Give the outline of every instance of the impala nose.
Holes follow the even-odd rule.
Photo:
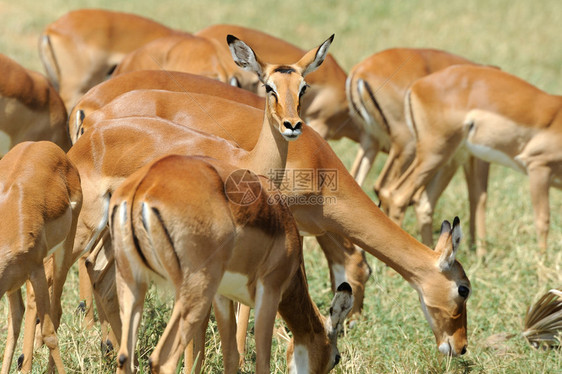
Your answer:
[[[337,365],[339,364],[337,363],[339,363],[341,359],[341,355],[340,354],[336,354],[335,358],[335,362],[334,366]]]
[[[293,126],[291,122],[287,121],[284,121],[283,123],[284,127],[290,130],[300,130],[302,127],[302,122],[298,122]]]
[[[467,346],[465,345],[462,349],[460,353],[462,355],[464,355],[465,354],[467,350]]]

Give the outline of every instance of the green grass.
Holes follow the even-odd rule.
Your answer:
[[[172,1],[167,2],[102,0],[84,1],[52,0],[48,2],[22,0],[0,3],[0,51],[29,68],[42,71],[36,49],[38,35],[45,26],[69,10],[82,7],[99,7],[135,12],[184,30],[195,31],[213,23],[235,23],[254,27],[284,38],[304,48],[312,48],[332,33],[337,35],[331,51],[346,71],[374,52],[394,46],[434,47],[449,50],[479,62],[496,65],[525,79],[550,93],[562,93],[562,3],[558,0],[519,1],[509,0],[460,2],[426,1],[374,1],[370,0],[306,2],[296,0],[251,2],[246,0]],[[437,353],[433,336],[424,318],[415,292],[401,277],[372,257],[373,276],[367,286],[365,307],[362,320],[341,339],[339,345],[343,358],[335,373],[562,373],[562,355],[560,351],[540,351],[532,349],[520,335],[526,308],[548,289],[562,286],[562,191],[551,189],[551,229],[548,252],[541,255],[537,248],[527,177],[494,165],[490,177],[487,220],[488,224],[489,255],[485,262],[479,262],[464,241],[458,256],[474,287],[468,306],[469,352],[461,358],[445,358]],[[64,297],[64,313],[59,335],[64,361],[69,373],[108,373],[116,370],[112,361],[106,361],[99,351],[100,333],[97,328],[90,330],[81,325],[81,317],[73,312],[78,301],[75,269],[69,277]],[[326,263],[314,240],[305,240],[305,257],[311,292],[320,309],[327,313],[331,297]],[[459,173],[445,192],[435,212],[435,231],[442,220],[460,216],[464,231],[468,232],[468,214],[467,193],[463,178]],[[169,313],[169,304],[151,296],[147,305],[139,350],[143,364],[154,345]],[[206,372],[221,372],[222,360],[216,326],[212,323],[208,333]],[[274,338],[271,369],[279,373],[285,370],[285,342]],[[346,140],[331,144],[346,165],[350,166],[357,148],[355,144]],[[500,332],[514,333],[514,337],[493,349],[486,346],[485,339]],[[49,351],[44,347],[36,352],[33,372],[44,372]],[[6,338],[7,302],[5,298],[0,303],[0,342]],[[380,156],[365,185],[366,192],[373,196],[370,188],[384,161],[384,156]],[[240,372],[253,373],[254,346],[250,338],[247,361]],[[417,233],[413,212],[408,212],[404,226],[408,232]]]

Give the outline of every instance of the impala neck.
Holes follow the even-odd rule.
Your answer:
[[[284,170],[286,167],[289,143],[280,132],[276,121],[268,110],[269,106],[268,100],[266,100],[264,119],[261,131],[257,142],[253,149],[245,156],[243,162],[244,166],[251,170],[255,173],[260,175],[269,176],[272,174],[272,170]],[[281,176],[276,171],[274,174],[277,178],[274,179],[274,183],[278,188],[282,180]]]
[[[337,204],[327,205],[323,208],[331,210],[328,217],[334,217],[329,224],[329,231],[348,238],[355,244],[385,263],[396,271],[412,285],[419,285],[419,280],[426,278],[427,274],[437,271],[435,252],[415,239],[387,217],[362,190],[348,173],[340,172],[339,177],[339,186],[336,194]]]
[[[309,345],[313,339],[311,339],[313,335],[325,334],[324,323],[324,319],[319,312],[317,307],[311,299],[308,291],[308,287],[303,263],[301,262],[300,268],[296,273],[284,293],[278,309],[280,314],[293,335],[295,345]]]

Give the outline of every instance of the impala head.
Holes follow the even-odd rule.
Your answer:
[[[455,356],[465,354],[467,346],[467,318],[466,303],[471,291],[471,285],[461,265],[454,259],[462,236],[459,217],[455,217],[452,228],[448,221],[443,222],[439,239],[435,249],[435,266],[438,270],[435,276],[428,277],[416,287],[420,297],[422,308],[435,336],[439,351],[444,354]]]
[[[322,317],[324,322],[323,331],[317,331],[304,337],[299,336],[294,332],[295,337],[291,342],[287,351],[287,357],[288,369],[290,374],[304,373],[326,373],[333,369],[339,362],[341,358],[337,345],[337,338],[341,331],[346,317],[353,307],[353,298],[351,286],[345,282],[340,284],[334,297],[331,304],[329,316],[326,318]]]
[[[255,73],[265,88],[266,96],[266,112],[272,126],[276,126],[285,139],[289,141],[297,139],[302,132],[302,127],[304,123],[299,114],[301,103],[301,99],[308,86],[304,79],[306,75],[316,70],[323,62],[328,52],[329,46],[333,40],[334,34],[318,47],[308,52],[296,63],[289,65],[275,65],[262,62],[252,49],[246,44],[232,35],[227,35],[227,41],[235,63],[243,69]]]

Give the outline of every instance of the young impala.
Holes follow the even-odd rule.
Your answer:
[[[338,363],[337,336],[352,305],[351,287],[346,283],[340,285],[332,303],[329,319],[323,319],[308,293],[299,233],[289,209],[281,200],[272,199],[278,192],[266,178],[257,176],[250,171],[210,158],[170,155],[157,160],[134,173],[117,188],[110,201],[110,226],[115,253],[116,279],[123,330],[118,358],[118,372],[134,373],[134,353],[144,300],[150,281],[171,283],[175,291],[175,302],[170,320],[149,360],[151,371],[155,373],[174,373],[181,355],[197,329],[206,326],[208,310],[216,293],[255,307],[256,373],[270,373],[270,354],[274,321],[278,309],[294,335],[294,344],[287,355],[291,373],[326,373]],[[222,323],[221,336],[225,360],[225,372],[236,372],[237,354],[235,343],[233,307],[223,301],[215,303],[215,317]],[[234,353],[234,365],[228,366],[227,358]]]

